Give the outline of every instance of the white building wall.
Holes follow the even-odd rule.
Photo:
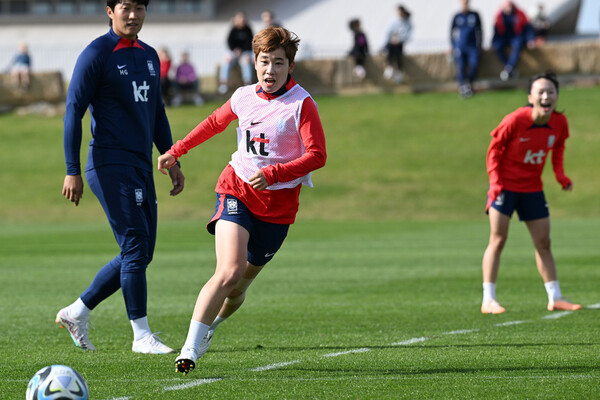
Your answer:
[[[352,36],[347,25],[351,18],[360,18],[373,54],[383,47],[386,26],[395,15],[398,4],[403,4],[412,12],[413,32],[412,40],[406,46],[406,53],[417,53],[443,51],[449,49],[448,38],[451,17],[459,10],[460,0],[279,0],[275,2],[262,0],[230,0],[220,11],[221,22],[185,23],[157,23],[152,20],[151,6],[140,38],[155,47],[168,46],[176,63],[180,52],[186,49],[201,75],[214,75],[217,66],[226,49],[225,39],[230,26],[226,18],[240,6],[247,11],[255,33],[261,28],[259,16],[261,10],[269,8],[275,11],[278,21],[301,37],[299,59],[308,57],[323,58],[344,56],[351,46]],[[78,54],[88,43],[108,30],[107,23],[94,24],[42,25],[38,26],[10,25],[0,27],[0,70],[6,69],[16,49],[17,41],[24,40],[29,43],[35,70],[60,70],[65,78],[69,79]],[[471,0],[471,6],[480,13],[484,28],[484,43],[488,46],[491,39],[493,18],[502,0]],[[543,0],[549,14],[572,0]],[[522,9],[528,12],[534,11],[540,0],[516,0]],[[581,11],[593,12],[594,8],[585,4]],[[584,0],[584,3],[592,2],[600,8],[600,0]]]

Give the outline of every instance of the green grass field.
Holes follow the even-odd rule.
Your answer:
[[[53,323],[56,311],[79,296],[99,267],[118,251],[102,210],[87,187],[81,204],[76,209],[59,195],[64,174],[61,119],[0,115],[0,128],[4,148],[13,152],[0,176],[3,191],[0,202],[0,399],[23,399],[29,378],[41,367],[57,363],[69,365],[81,372],[89,384],[92,400],[211,398],[218,399],[479,399],[600,399],[600,332],[598,280],[600,213],[598,180],[600,143],[597,88],[563,88],[559,107],[569,118],[572,136],[567,143],[565,169],[576,185],[573,193],[562,193],[548,166],[544,178],[552,215],[553,245],[563,292],[587,308],[577,313],[546,312],[546,295],[535,266],[531,242],[523,225],[514,220],[500,273],[498,296],[508,311],[498,316],[481,315],[481,257],[487,241],[488,225],[483,209],[486,189],[485,156],[490,132],[504,115],[525,102],[521,91],[487,92],[463,102],[454,94],[386,95],[317,98],[328,141],[328,166],[314,174],[315,188],[302,190],[300,215],[281,251],[250,289],[244,308],[218,329],[210,349],[193,373],[185,377],[174,373],[174,355],[146,356],[131,353],[131,331],[120,294],[116,294],[93,311],[90,338],[100,351],[88,354],[75,348],[67,334]],[[178,348],[183,344],[197,293],[214,269],[213,239],[203,227],[214,206],[213,184],[235,147],[232,127],[183,158],[187,189],[178,197],[169,198],[167,178],[156,174],[160,213],[159,236],[154,260],[148,272],[150,323],[168,345]],[[182,137],[218,104],[198,108],[168,109],[175,140]]]

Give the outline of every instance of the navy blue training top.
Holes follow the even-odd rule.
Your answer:
[[[450,35],[452,47],[460,49],[473,48],[481,48],[482,44],[482,30],[481,21],[478,13],[474,11],[469,11],[466,13],[463,12],[457,13],[453,19],[451,27],[451,35]]]
[[[77,60],[67,94],[66,111],[64,119],[64,148],[67,171],[67,175],[81,175],[80,158],[80,150],[82,139],[82,118],[89,106],[91,117],[91,127],[92,139],[90,143],[87,170],[104,165],[113,164],[125,164],[152,171],[152,147],[154,142],[161,155],[172,146],[172,136],[162,100],[160,84],[160,71],[158,55],[152,47],[139,40],[132,41],[119,37],[111,28],[108,33],[96,39],[85,48]]]

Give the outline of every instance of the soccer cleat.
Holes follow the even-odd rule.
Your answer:
[[[214,332],[214,328],[213,330],[209,330],[203,338],[198,349],[187,347],[183,348],[180,355],[176,358],[176,372],[181,372],[185,375],[190,372],[195,368],[195,364],[196,360],[204,355],[207,351],[210,345]]]
[[[196,349],[189,347],[184,347],[181,351],[180,355],[176,358],[175,365],[175,373],[180,372],[186,375],[190,372],[195,368],[195,363],[198,357],[198,353],[197,353]]]
[[[214,330],[209,330],[203,338],[197,352],[197,357],[195,358],[199,358],[203,356],[207,351],[211,343],[214,332]]]
[[[68,331],[76,346],[81,348],[84,350],[88,350],[92,351],[96,350],[95,346],[89,341],[88,334],[88,329],[89,315],[85,318],[76,318],[71,315],[67,306],[59,311],[54,322],[59,323],[61,328],[66,328]]]
[[[145,336],[141,339],[134,341],[132,347],[132,351],[136,353],[151,354],[165,354],[174,353],[173,349],[167,346],[153,333]]]
[[[558,299],[553,302],[549,302],[547,307],[548,311],[554,311],[558,310],[569,311],[574,311],[582,309],[582,306],[579,304],[574,304],[562,299]]]
[[[505,308],[500,305],[496,300],[488,300],[484,302],[483,301],[481,308],[481,312],[485,314],[500,314],[506,312]]]

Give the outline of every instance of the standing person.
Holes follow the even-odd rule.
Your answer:
[[[490,184],[486,207],[490,222],[490,240],[483,257],[483,298],[481,313],[499,314],[505,312],[505,308],[500,305],[496,299],[496,283],[502,251],[507,239],[509,224],[512,213],[516,210],[520,219],[526,224],[534,244],[537,268],[544,282],[548,297],[548,310],[580,310],[581,306],[564,300],[561,293],[555,263],[550,246],[550,222],[548,209],[543,190],[541,176],[548,153],[552,151],[552,163],[555,176],[564,191],[571,191],[574,183],[564,174],[563,161],[565,142],[569,135],[567,120],[564,115],[555,111],[559,85],[555,74],[547,72],[530,78],[528,89],[528,106],[522,107],[504,117],[500,125],[491,132],[492,139],[487,155],[487,168]]]
[[[209,233],[214,234],[217,260],[216,271],[200,291],[193,313],[186,341],[176,361],[176,371],[186,374],[194,369],[196,360],[207,351],[217,326],[236,311],[243,303],[247,289],[267,262],[271,260],[282,244],[298,210],[301,185],[312,186],[311,172],[325,165],[326,158],[325,137],[315,102],[305,90],[291,78],[299,40],[296,35],[281,27],[269,27],[258,32],[253,41],[253,46],[259,84],[242,87],[235,91],[231,98],[157,160],[159,170],[172,167],[177,159],[224,129],[237,118],[239,125],[237,132],[238,150],[233,154],[230,162],[220,175],[216,186],[217,200],[214,215],[207,226]]]
[[[353,72],[360,80],[364,79],[366,75],[365,63],[369,53],[368,42],[366,36],[362,30],[359,19],[352,19],[349,23],[349,27],[353,34],[353,46],[349,54],[354,59],[355,65]]]
[[[514,5],[516,4],[509,0],[503,0],[501,8],[496,15],[494,27],[494,35],[492,41],[492,46],[503,66],[500,76],[501,80],[505,81],[518,75],[516,68],[520,55],[521,50],[526,44],[530,48],[535,47],[535,41],[533,29],[525,13]],[[510,48],[509,56],[506,55],[507,48]]]
[[[455,15],[452,21],[450,36],[453,56],[455,61],[457,72],[457,79],[459,86],[459,94],[463,97],[467,98],[473,96],[472,85],[477,73],[480,57],[482,45],[482,28],[479,14],[469,8],[469,0],[461,0],[461,11]]]
[[[387,65],[384,71],[384,79],[393,79],[396,83],[400,83],[403,79],[403,60],[404,44],[410,39],[412,28],[412,24],[410,20],[410,12],[401,4],[398,8],[398,17],[391,22],[386,31],[385,41],[386,39],[385,49],[387,52]]]
[[[242,75],[243,85],[251,84],[253,80],[254,67],[252,63],[252,43],[253,33],[248,23],[246,15],[243,11],[238,11],[233,18],[233,25],[227,37],[227,43],[229,50],[224,59],[220,69],[219,84],[218,90],[220,94],[226,94],[228,90],[228,83],[232,68],[237,64],[240,66]]]
[[[82,137],[82,118],[89,106],[92,133],[85,178],[104,209],[121,252],[100,269],[89,286],[74,303],[60,310],[55,321],[67,328],[77,346],[85,350],[96,350],[88,337],[88,324],[91,310],[121,287],[127,312],[133,331],[132,351],[139,353],[161,354],[174,352],[171,348],[162,343],[150,330],[147,318],[147,299],[146,268],[152,259],[156,240],[157,220],[157,203],[152,170],[152,148],[154,143],[161,154],[172,146],[172,137],[161,97],[159,59],[155,50],[137,37],[145,19],[148,0],[107,0],[106,10],[111,28],[108,33],[98,38],[85,48],[77,60],[68,91],[64,121],[64,147],[67,170],[62,192],[65,197],[77,206],[83,194],[83,183],[80,166],[80,148]],[[171,196],[179,194],[184,188],[184,178],[177,164],[169,171],[173,186]]]

